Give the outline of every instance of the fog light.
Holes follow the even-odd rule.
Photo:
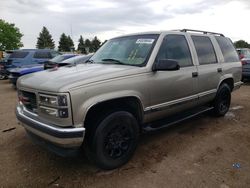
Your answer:
[[[58,111],[59,117],[63,118],[67,118],[68,116],[68,109],[59,109]]]
[[[56,109],[43,106],[40,106],[41,112],[48,115],[56,117],[60,116],[58,114],[58,110]]]

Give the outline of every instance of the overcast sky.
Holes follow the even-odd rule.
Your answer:
[[[239,0],[237,1],[229,0],[139,0],[54,0],[1,0],[0,11],[0,18],[12,23],[16,24],[24,35],[22,39],[25,48],[35,48],[38,35],[44,25],[47,27],[56,43],[56,47],[60,36],[64,31],[67,35],[71,35],[76,46],[80,35],[84,38],[92,38],[96,36],[103,41],[110,38],[124,34],[144,31],[161,30],[168,30],[186,28],[212,31],[222,33],[231,38],[233,41],[243,39],[250,43],[249,21],[250,11],[250,0]]]

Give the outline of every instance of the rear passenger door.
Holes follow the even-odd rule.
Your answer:
[[[197,56],[196,60],[198,65],[198,87],[199,103],[205,103],[209,101],[213,98],[215,97],[218,84],[222,75],[222,69],[221,65],[218,61],[217,55],[215,51],[215,48],[213,44],[215,39],[211,37],[206,35],[191,35],[191,39],[194,45],[194,49],[195,49]]]

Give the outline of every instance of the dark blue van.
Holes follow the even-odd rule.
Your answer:
[[[22,49],[20,50],[16,50],[8,57],[7,62],[5,62],[1,69],[1,74],[6,74],[7,77],[8,75],[8,71],[6,70],[13,68],[20,68],[25,67],[28,65],[33,65],[35,66],[40,64],[40,65],[44,63],[50,59],[56,57],[54,56],[61,55],[57,51],[49,49]]]

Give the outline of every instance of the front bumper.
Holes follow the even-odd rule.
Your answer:
[[[84,127],[74,128],[76,127],[69,128],[65,128],[57,127],[53,125],[43,123],[26,115],[25,116],[24,110],[26,109],[19,107],[21,106],[17,106],[16,109],[16,114],[17,118],[21,123],[28,133],[31,133],[52,144],[56,146],[58,146],[62,148],[78,148],[82,145],[85,133],[85,129]]]
[[[8,77],[10,81],[13,85],[16,85],[17,81],[17,80],[19,77],[12,76],[11,73]]]

